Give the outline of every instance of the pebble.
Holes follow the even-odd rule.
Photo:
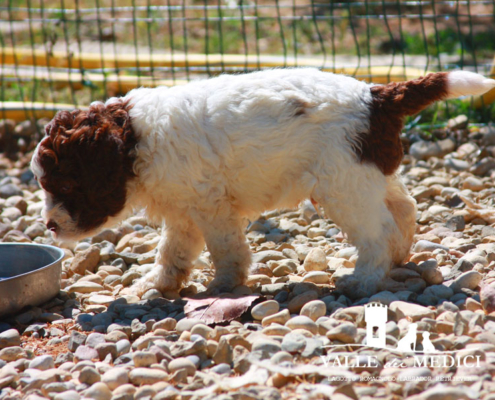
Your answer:
[[[94,348],[98,345],[106,342],[105,337],[106,336],[100,333],[93,332],[88,335],[86,339],[85,345]]]
[[[352,262],[344,258],[329,257],[328,260],[328,269],[332,271],[335,271],[342,267],[347,268],[354,268],[355,266]]]
[[[103,286],[97,283],[88,281],[81,281],[81,280],[66,288],[66,291],[69,293],[77,292],[75,293],[85,293],[98,292],[104,290]]]
[[[152,368],[133,368],[129,373],[129,378],[132,383],[133,384],[138,386],[147,384],[151,385],[158,382],[163,381],[168,377],[167,373],[160,369]]]
[[[202,324],[198,324],[198,325],[193,326],[191,330],[191,336],[194,335],[199,335],[201,336],[205,339],[209,339],[212,334],[213,334],[214,330],[214,329],[206,325]]]
[[[443,278],[441,271],[435,267],[433,268],[427,268],[423,269],[421,273],[421,277],[427,284],[428,285],[438,285],[442,283],[444,279]]]
[[[143,351],[137,351],[132,354],[133,361],[136,368],[143,367],[149,367],[153,364],[157,364],[157,359],[155,354],[149,352]]]
[[[391,292],[387,291],[382,291],[370,297],[369,302],[376,302],[387,305],[388,306],[393,302],[399,300],[398,296],[395,294]]]
[[[61,393],[57,394],[53,397],[53,400],[80,400],[81,398],[80,394],[77,391],[73,390],[69,390]]]
[[[191,331],[192,328],[196,325],[205,323],[202,320],[193,318],[185,318],[176,323],[175,330],[179,333],[181,333],[185,331]]]
[[[323,301],[319,300],[314,300],[307,303],[301,308],[300,315],[303,315],[308,317],[315,321],[326,314],[327,310],[326,304]]]
[[[421,320],[423,318],[434,318],[435,316],[434,311],[426,307],[415,304],[409,303],[402,301],[395,301],[390,304],[391,311],[395,312],[398,320],[405,318],[410,318],[414,322]]]
[[[86,300],[88,304],[105,306],[108,307],[115,299],[113,296],[97,294],[96,296],[96,294],[91,296]]]
[[[263,318],[262,321],[262,325],[263,327],[268,326],[273,323],[281,324],[282,325],[284,324],[291,318],[290,313],[288,309],[285,309],[277,313]]]
[[[27,355],[24,349],[18,346],[11,346],[0,350],[0,360],[2,360],[8,362],[15,361],[22,358],[26,358],[28,356]]]
[[[212,358],[216,365],[220,364],[225,363],[230,365],[233,360],[233,349],[225,336],[224,336],[219,339],[218,345],[212,357]]]
[[[339,325],[333,328],[326,333],[326,337],[331,340],[335,340],[339,341],[343,343],[354,343],[357,335],[357,330],[356,326],[352,323],[348,322],[344,322]]]
[[[481,289],[480,294],[480,302],[485,312],[490,313],[495,312],[495,283],[492,282],[491,284],[483,286]]]
[[[262,329],[262,333],[269,336],[284,336],[292,331],[291,330],[291,329],[282,325],[276,324],[272,324]]]
[[[98,353],[94,348],[84,345],[80,345],[76,350],[74,354],[75,359],[79,361],[86,360],[98,359],[99,358]]]
[[[87,336],[84,334],[77,331],[72,331],[70,335],[70,338],[68,344],[68,349],[73,352],[75,352],[79,346],[84,344],[86,340]]]
[[[129,378],[127,368],[122,368],[116,367],[110,369],[104,373],[101,379],[112,391],[119,387],[124,385],[129,382]]]
[[[98,382],[94,384],[89,388],[83,391],[82,393],[85,399],[86,398],[96,400],[111,400],[112,396],[112,393],[106,384],[101,382]]]
[[[176,329],[177,321],[173,318],[165,318],[165,319],[155,322],[152,328],[153,332],[154,331],[158,329],[163,329],[167,331],[173,331]]]
[[[327,265],[326,254],[321,248],[317,247],[310,250],[304,261],[303,266],[304,270],[309,271],[324,271],[327,269]]]
[[[40,355],[42,356],[35,357],[29,364],[29,368],[41,370],[46,370],[51,369],[55,367],[55,364],[52,356],[50,355]]]
[[[357,248],[352,246],[351,247],[347,247],[342,249],[338,251],[335,255],[336,258],[342,258],[348,260],[350,260],[353,256],[357,256],[358,254]]]
[[[283,352],[279,352],[272,356],[272,358],[281,353],[285,352],[285,354],[289,354],[290,360],[292,360],[292,356],[290,354],[299,353],[305,349],[307,340],[306,337],[299,333],[291,332],[284,336],[281,346]],[[283,356],[278,357],[284,357]]]
[[[15,346],[19,346],[21,343],[20,336],[19,332],[15,329],[9,329],[5,331],[0,333],[0,350],[7,347]]]
[[[322,271],[313,271],[308,273],[303,277],[302,282],[309,282],[317,284],[324,284],[329,283],[330,279],[330,277],[326,272]]]
[[[451,152],[455,149],[455,143],[452,139],[448,138],[447,139],[436,141],[436,142],[420,140],[412,144],[409,150],[409,154],[413,157],[418,160],[427,160],[432,157],[436,157],[441,158],[445,155]]]
[[[448,252],[449,248],[443,245],[426,240],[420,240],[415,244],[414,248],[414,252],[421,252],[434,251],[438,249],[444,250]]]
[[[251,313],[252,317],[256,320],[261,320],[266,317],[274,314],[278,313],[280,307],[278,302],[274,300],[268,300],[256,305],[252,308]]]
[[[291,362],[293,361],[293,357],[289,352],[285,351],[280,351],[276,353],[270,358],[271,363],[274,364],[280,364],[286,362]],[[282,341],[282,345],[283,347],[283,343]]]
[[[463,189],[467,189],[471,190],[475,192],[478,192],[484,189],[484,187],[485,187],[483,183],[480,179],[473,177],[468,177],[463,181],[462,188]]]
[[[312,334],[316,334],[318,330],[316,323],[310,318],[304,315],[300,315],[292,318],[288,321],[286,322],[285,326],[291,329],[291,330],[300,329],[306,330],[312,333]]]
[[[305,292],[304,292],[299,295],[295,296],[292,300],[290,300],[287,306],[288,309],[290,313],[299,313],[302,308],[305,304],[318,298],[318,294],[316,291],[310,290]]]
[[[424,291],[423,294],[432,296],[439,299],[448,299],[454,295],[454,291],[450,287],[443,285],[435,285],[427,287]]]
[[[215,373],[221,375],[229,375],[233,372],[232,371],[229,365],[225,363],[222,363],[211,368],[210,370]]]
[[[87,366],[82,369],[79,374],[79,381],[86,384],[91,386],[93,384],[101,381],[101,377],[99,373],[94,368]]]
[[[473,290],[477,288],[482,279],[482,275],[476,271],[467,271],[457,277],[452,284],[451,287],[453,291],[458,292],[464,289],[468,289]]]
[[[283,254],[280,252],[273,250],[265,250],[267,251],[262,251],[254,254],[253,257],[253,263],[266,263],[269,261],[274,261],[281,260],[285,258]]]
[[[194,376],[196,372],[196,366],[187,358],[181,357],[183,358],[177,358],[171,361],[168,365],[168,369],[171,374],[179,370],[184,369],[186,370],[188,376]],[[228,363],[220,363],[217,365],[228,365]]]
[[[263,358],[265,359],[269,358],[281,350],[281,344],[277,341],[266,339],[257,339],[252,345],[252,352],[261,352]]]
[[[23,194],[22,190],[17,187],[16,185],[9,183],[1,185],[0,186],[0,198],[6,199],[13,196],[22,196]]]
[[[97,246],[92,246],[86,250],[81,251],[77,253],[71,263],[70,268],[71,271],[80,275],[84,275],[86,271],[95,272],[96,267],[100,259],[100,250]]]

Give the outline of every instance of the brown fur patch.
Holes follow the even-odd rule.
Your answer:
[[[298,98],[294,98],[290,100],[290,103],[294,110],[293,112],[293,116],[297,117],[306,115],[306,109],[310,108],[310,105],[306,102]]]
[[[75,110],[71,112],[65,111],[59,112],[45,128],[46,136],[42,141],[38,150],[39,162],[45,173],[40,181],[41,187],[53,195],[56,204],[60,204],[65,208],[81,230],[88,231],[102,225],[109,217],[117,214],[123,209],[126,199],[126,182],[133,177],[134,149],[137,143],[129,116],[130,104],[121,100],[109,105],[97,104],[90,106],[88,111]]]
[[[399,167],[403,156],[403,150],[400,138],[400,134],[404,124],[405,116],[416,114],[434,102],[445,98],[447,94],[447,72],[429,74],[425,77],[410,81],[370,87],[373,101],[370,105],[370,131],[361,135],[361,148],[354,148],[361,162],[374,163],[385,175],[392,175]]]

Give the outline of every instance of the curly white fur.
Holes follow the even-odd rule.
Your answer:
[[[311,197],[323,206],[328,216],[341,225],[361,251],[358,268],[370,278],[363,276],[361,281],[371,291],[377,290],[374,275],[379,278],[386,273],[392,262],[388,241],[401,241],[393,216],[384,203],[387,191],[387,180],[377,168],[358,163],[353,146],[359,143],[358,133],[368,131],[371,96],[369,85],[349,77],[325,73],[310,69],[296,70],[274,70],[239,76],[224,76],[214,79],[192,83],[183,87],[132,90],[127,96],[133,104],[131,115],[135,131],[139,137],[135,170],[138,176],[139,204],[145,208],[148,216],[158,222],[164,221],[167,228],[166,238],[160,245],[159,269],[153,271],[138,284],[141,292],[151,287],[157,287],[162,290],[177,289],[189,272],[205,241],[211,253],[217,272],[213,287],[223,291],[242,283],[246,277],[251,258],[244,234],[243,217],[256,217],[263,210],[295,206],[304,199]]]

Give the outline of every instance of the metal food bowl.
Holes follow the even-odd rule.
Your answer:
[[[64,250],[48,245],[8,243],[0,243],[0,316],[10,315],[21,310],[27,306],[36,306],[48,301],[60,292],[60,279],[62,260],[64,256]]]

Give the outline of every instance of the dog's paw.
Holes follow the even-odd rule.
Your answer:
[[[143,277],[134,282],[130,289],[131,294],[135,295],[141,298],[145,293],[151,289],[156,289],[164,295],[170,295],[174,293],[178,293],[180,289],[177,282],[165,280],[160,273],[160,268],[155,268],[149,272]]]
[[[236,286],[229,282],[224,279],[222,279],[214,278],[209,284],[205,293],[209,296],[217,296],[223,293],[230,293],[235,287]]]

